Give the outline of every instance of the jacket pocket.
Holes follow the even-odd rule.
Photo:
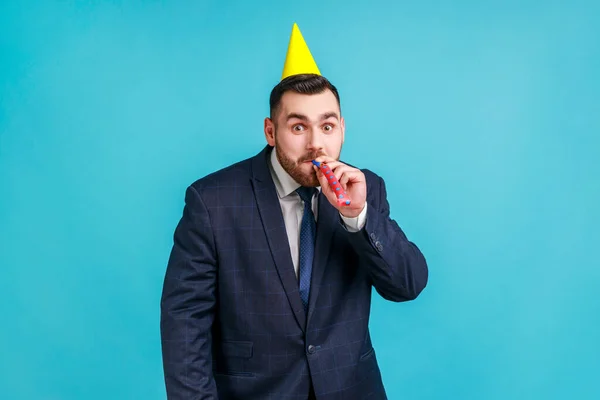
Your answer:
[[[215,376],[219,376],[224,378],[229,377],[253,377],[254,373],[249,370],[251,359],[253,355],[253,342],[246,341],[221,340],[213,368]]]
[[[366,360],[370,358],[374,353],[374,348],[372,347],[360,356],[360,360],[361,362]]]

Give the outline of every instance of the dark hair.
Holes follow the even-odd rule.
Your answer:
[[[319,94],[328,89],[333,92],[338,102],[338,107],[340,104],[340,97],[337,89],[329,80],[322,76],[317,74],[296,74],[285,78],[272,89],[270,97],[270,107],[271,119],[276,114],[283,94],[288,91],[293,91],[302,94]]]

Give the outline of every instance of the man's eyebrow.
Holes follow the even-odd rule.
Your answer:
[[[328,112],[321,115],[321,120],[324,120],[330,118],[334,118],[339,119],[338,114],[335,112]]]
[[[294,118],[306,121],[308,121],[308,117],[304,115],[296,113],[291,113],[287,115],[287,120],[293,119]]]

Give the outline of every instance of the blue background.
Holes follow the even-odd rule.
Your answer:
[[[598,399],[600,362],[600,271],[597,253],[600,193],[600,38],[598,2],[530,1],[495,2],[467,1],[292,3],[277,1],[81,2],[13,1],[0,4],[0,317],[0,394],[4,399],[165,399],[160,350],[159,298],[174,227],[182,211],[185,187],[200,176],[258,152],[265,143],[261,125],[268,112],[268,93],[279,80],[293,21],[297,22],[320,68],[339,87],[348,127],[344,159],[380,173],[387,181],[393,217],[424,252],[430,265],[430,284],[417,302],[389,304],[375,294],[371,327],[390,399]]]

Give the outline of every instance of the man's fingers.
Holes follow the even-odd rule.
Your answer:
[[[350,182],[353,183],[360,181],[362,176],[362,172],[358,170],[352,169],[354,170],[344,171],[341,177],[340,178],[340,183],[344,185]]]
[[[347,190],[347,184],[349,179],[349,175],[347,174],[351,174],[354,169],[346,165],[341,165],[334,170],[334,174],[336,178],[345,190],[346,188]]]
[[[360,175],[360,171],[355,168],[349,166],[338,161],[333,161],[327,163],[334,176],[333,182],[339,182],[345,191],[347,190],[348,182],[353,182]],[[329,173],[325,181],[330,182]]]
[[[349,172],[347,171],[345,172],[343,172],[339,180],[340,183],[345,190],[346,190],[349,179]]]

